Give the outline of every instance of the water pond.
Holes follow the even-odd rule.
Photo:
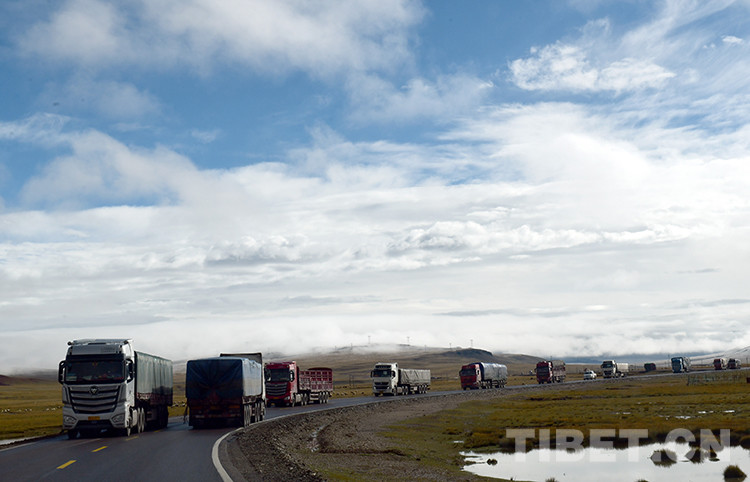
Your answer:
[[[685,443],[674,443],[644,445],[621,449],[601,448],[584,448],[573,452],[551,449],[539,449],[524,453],[484,453],[462,452],[468,463],[463,469],[480,476],[527,481],[544,481],[553,478],[557,481],[598,482],[605,479],[609,482],[635,482],[639,480],[656,481],[723,481],[723,473],[727,466],[734,464],[750,475],[750,451],[738,447],[724,448],[710,455],[706,453],[700,462],[687,459],[693,449]]]

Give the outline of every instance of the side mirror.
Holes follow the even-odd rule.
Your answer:
[[[61,385],[62,384],[64,383],[65,373],[65,363],[66,362],[62,361],[59,363],[58,376],[58,381]]]
[[[127,377],[127,381],[132,381],[135,375],[134,370],[134,366],[132,360],[128,360],[126,363]]]

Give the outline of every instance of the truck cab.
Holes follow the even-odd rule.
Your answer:
[[[471,389],[476,389],[481,388],[482,375],[481,374],[481,368],[479,363],[471,363],[461,367],[459,374],[462,390]]]
[[[288,405],[293,406],[303,401],[299,391],[299,369],[295,361],[290,361],[286,362],[274,362],[266,363],[265,368],[266,396],[269,403]]]
[[[601,365],[602,372],[604,378],[611,378],[618,377],[620,374],[618,370],[618,364],[613,360],[604,360]]]
[[[145,423],[144,415],[137,410],[135,404],[135,376],[134,372],[135,354],[130,340],[77,340],[69,342],[66,358],[59,363],[58,380],[62,386],[63,420],[63,428],[67,430],[70,438],[75,438],[79,432],[93,434],[103,429],[117,429],[129,435],[131,428],[142,429]]]
[[[376,396],[383,394],[387,394],[396,395],[398,391],[398,363],[377,363],[371,373],[371,377],[373,381],[373,394]]]
[[[670,359],[673,373],[689,372],[690,368],[690,359],[686,357],[674,357]]]

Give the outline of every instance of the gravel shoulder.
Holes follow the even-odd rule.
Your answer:
[[[484,480],[469,473],[457,477],[456,472],[449,472],[424,464],[408,455],[408,447],[398,446],[382,434],[389,425],[408,419],[456,407],[460,403],[470,400],[495,398],[530,390],[537,390],[543,387],[529,385],[507,390],[483,390],[439,395],[400,397],[383,402],[311,412],[269,420],[232,434],[226,440],[226,456],[233,479],[276,481],[310,481],[327,480],[313,469],[314,468],[342,479],[353,480],[431,480],[435,481]]]

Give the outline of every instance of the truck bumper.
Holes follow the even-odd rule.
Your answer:
[[[126,428],[128,422],[127,409],[124,405],[117,406],[113,412],[94,414],[83,414],[74,412],[68,404],[63,407],[63,429],[69,430],[73,429],[100,428]]]

